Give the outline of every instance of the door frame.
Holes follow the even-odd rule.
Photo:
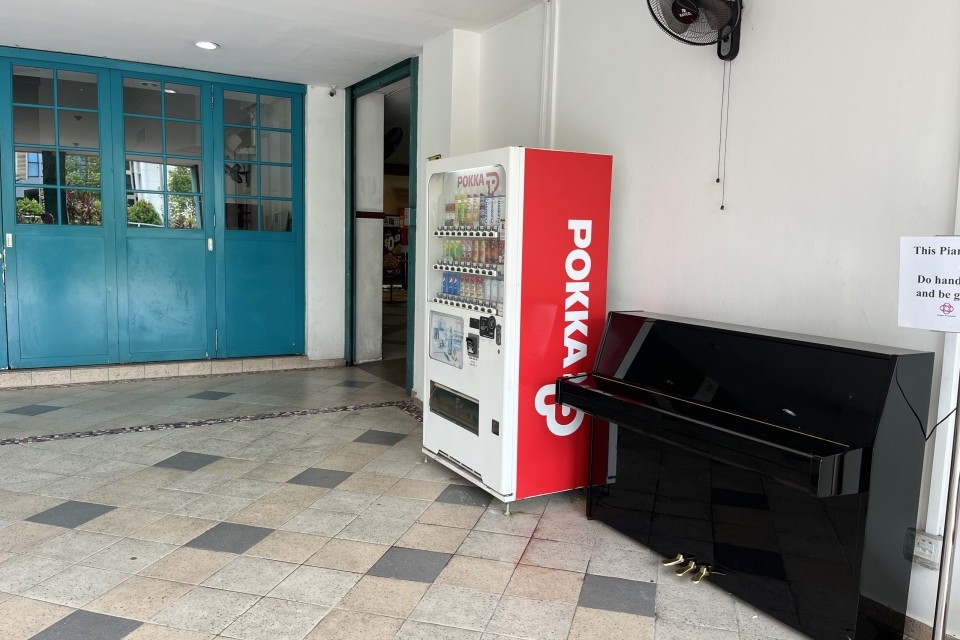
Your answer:
[[[355,292],[356,286],[356,257],[354,248],[356,239],[355,182],[356,105],[358,99],[405,78],[410,78],[410,120],[408,130],[409,157],[408,198],[411,213],[408,225],[407,319],[406,340],[407,357],[406,362],[405,389],[408,393],[412,390],[414,363],[413,352],[415,333],[416,281],[417,169],[417,145],[419,57],[411,57],[346,88],[345,128],[346,132],[345,163],[345,358],[348,365],[356,364],[355,322],[356,318]]]

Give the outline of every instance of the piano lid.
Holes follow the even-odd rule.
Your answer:
[[[621,397],[630,386],[653,394],[664,409],[676,414],[711,410],[730,417],[741,417],[774,430],[784,429],[857,448],[871,445],[895,368],[895,356],[911,351],[768,331],[637,312],[612,312],[609,316],[595,371],[597,386]]]

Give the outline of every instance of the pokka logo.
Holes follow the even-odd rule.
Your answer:
[[[955,311],[955,307],[948,302],[944,302],[946,303],[941,304],[939,308],[942,316],[952,316]]]
[[[457,177],[457,188],[473,188],[482,186],[486,187],[488,195],[495,195],[499,189],[501,182],[501,178],[499,172],[495,171],[465,175]]]
[[[574,367],[588,356],[588,327],[586,323],[589,316],[589,283],[588,278],[591,268],[591,257],[587,250],[591,242],[591,220],[569,220],[567,228],[573,232],[574,248],[567,255],[565,265],[567,278],[564,320],[563,342],[566,353],[563,362],[563,375],[578,373]],[[544,417],[549,431],[557,436],[570,436],[578,430],[585,417],[583,412],[555,403],[555,383],[542,385],[535,396],[535,407],[538,413]]]

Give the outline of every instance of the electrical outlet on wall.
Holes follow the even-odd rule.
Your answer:
[[[912,527],[907,530],[904,541],[904,554],[906,558],[921,566],[938,571],[941,563],[943,536],[935,535],[922,530],[918,530]]]

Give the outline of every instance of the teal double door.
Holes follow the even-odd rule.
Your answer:
[[[302,92],[295,87],[206,80],[202,73],[166,74],[159,69],[117,63],[117,68],[77,64],[49,55],[26,59],[0,58],[0,204],[2,208],[4,331],[0,366],[21,368],[295,354],[304,350]]]

